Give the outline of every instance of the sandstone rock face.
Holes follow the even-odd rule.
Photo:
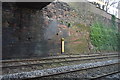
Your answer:
[[[69,3],[57,2],[53,2],[51,3],[42,9],[21,8],[15,5],[17,4],[13,3],[8,3],[8,5],[3,5],[2,16],[2,20],[3,43],[3,59],[20,58],[26,58],[37,57],[55,55],[60,55],[61,51],[61,38],[65,38],[65,54],[75,54],[86,53],[90,53],[94,47],[91,43],[90,40],[90,28],[91,24],[95,21],[102,21],[102,22],[107,24],[108,25],[110,24],[110,20],[102,16],[92,12],[92,8],[90,4],[88,3]]]

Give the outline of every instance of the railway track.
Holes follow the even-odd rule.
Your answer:
[[[23,59],[9,60],[3,60],[1,61],[0,59],[0,62],[5,63],[9,63],[18,62],[22,62],[35,61],[47,60],[56,59],[60,59],[71,58],[75,58],[88,57],[92,57],[106,55],[118,55],[118,53],[106,53],[102,54],[98,53],[100,54],[96,54],[84,55],[70,55],[56,56],[48,57],[42,58],[38,59],[40,58],[35,59],[37,58],[31,59]]]
[[[32,70],[30,71],[37,70],[41,70],[46,68],[47,69],[56,67],[65,66],[73,65],[78,64],[89,62],[96,62],[100,61],[109,60],[114,59],[112,58],[117,59],[119,57],[118,54],[113,54],[115,53],[108,54],[108,53],[106,54],[100,54],[84,55],[70,55],[68,56],[64,55],[66,56],[51,57],[39,59],[32,59],[16,60],[5,60],[2,62],[2,66],[1,67],[3,71],[3,74],[7,74],[21,72],[25,71],[26,72]]]
[[[16,74],[16,73],[20,74],[19,73],[32,71],[39,70],[49,69],[56,68],[64,66],[78,65],[80,64],[93,63],[103,61],[118,59],[119,57],[118,52],[117,54],[115,53],[108,53],[106,54],[100,54],[84,55],[70,55],[56,56],[44,58],[38,59],[30,59],[14,60],[3,60],[2,62],[2,66],[1,66],[3,73],[3,75]],[[113,63],[115,64],[104,65],[102,66],[106,66],[118,64],[120,63]],[[58,74],[65,73],[64,71],[60,73],[56,73]],[[73,70],[73,72],[76,71],[80,71],[78,70]],[[86,68],[86,70],[89,69],[90,69],[90,68]],[[68,73],[72,71],[67,71]],[[96,67],[91,67],[91,68],[95,68]],[[51,75],[55,75],[57,74],[53,74]],[[82,70],[84,69],[79,69]],[[47,76],[49,76],[48,74]]]
[[[93,80],[104,78],[111,75],[116,75],[114,74],[120,73],[120,71],[114,71],[116,72],[111,72],[107,74],[104,74],[94,77],[89,78]]]
[[[62,75],[62,76],[66,74],[80,71],[84,72],[83,70],[87,71],[88,70],[93,69],[97,69],[103,67],[103,69],[106,67],[112,66],[113,68],[115,64],[115,70],[118,64],[119,65],[120,63],[119,62],[120,60],[110,60],[108,61],[96,62],[92,63],[88,63],[76,65],[67,66],[59,67],[50,69],[36,70],[38,71],[26,72],[19,73],[4,75],[2,78],[2,80],[6,80],[10,79],[8,80],[17,79],[21,79],[19,78],[24,79],[29,79],[33,80],[36,79],[40,80],[38,79],[42,80],[43,77],[43,80],[44,80],[44,77],[48,77],[48,78],[52,76],[53,79],[55,77],[53,76],[61,75]],[[100,75],[93,77],[89,77],[89,79],[97,79],[107,76],[114,74],[119,73],[120,71],[113,70],[113,72],[109,71],[108,73],[104,74],[103,73]],[[90,70],[89,72],[91,72]]]
[[[39,80],[39,79],[42,80],[46,79],[47,78],[51,79],[56,78],[54,79],[58,78],[62,78],[62,80],[64,80],[64,78],[68,78],[69,79],[70,78],[72,80],[73,77],[73,80],[75,79],[78,80],[76,79],[80,80],[78,79],[92,80],[111,80],[109,77],[109,79],[105,77],[108,77],[106,76],[116,75],[118,72],[120,75],[120,72],[119,68],[117,68],[117,70],[110,72],[112,71],[106,72],[108,73],[104,72],[99,73],[99,76],[98,73],[94,73],[95,68],[96,69],[100,69],[98,68],[105,67],[103,68],[110,66],[119,65],[120,63],[119,62],[117,63],[111,64],[99,66],[89,67],[78,70],[66,72],[55,74],[44,76],[43,76],[36,78],[31,78],[30,80],[38,79]],[[74,77],[69,74],[71,74],[77,72],[83,73],[85,71],[89,72],[84,75],[88,74],[87,75],[89,76],[84,77],[80,77],[83,76],[78,73],[77,75],[81,76],[79,77],[74,76],[76,77]],[[68,75],[70,75],[70,77],[65,77],[66,73]],[[119,78],[118,78],[114,80],[119,80],[120,78],[120,76],[119,74]],[[90,72],[93,74],[95,75],[89,75]],[[113,78],[112,78],[112,80],[115,79]],[[115,66],[114,68],[116,68]],[[103,70],[102,68],[101,70]],[[90,70],[92,71],[89,71]],[[60,75],[62,76],[59,76]]]
[[[117,58],[119,57],[117,56],[111,56],[107,57],[105,56],[101,56],[103,57],[98,57],[84,58],[80,58],[72,59],[68,59],[64,60],[56,61],[54,63],[61,63],[68,62],[79,61],[88,60],[92,60],[97,59],[95,60],[99,59],[101,59],[105,58],[103,59],[108,58],[114,58],[112,57]],[[37,65],[35,66],[39,65],[52,64],[53,62],[52,61],[48,62],[39,62],[35,63],[37,62],[33,63],[28,63],[30,64],[26,63],[23,63],[19,65],[14,65],[16,64],[9,66],[4,66],[3,64],[2,68],[4,69],[5,68],[13,68],[27,66],[32,66]]]
[[[22,66],[26,66],[41,65],[50,64],[54,63],[58,63],[71,62],[76,61],[91,60],[97,59],[110,58],[118,58],[118,54],[101,54],[103,55],[97,54],[93,54],[95,55],[80,55],[66,56],[55,57],[51,57],[39,59],[32,59],[18,60],[6,60],[2,61],[2,66],[0,66],[4,69],[5,68],[13,68]]]

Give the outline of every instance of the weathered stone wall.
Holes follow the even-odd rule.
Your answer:
[[[94,47],[91,43],[90,38],[90,27],[94,22],[98,21],[108,25],[108,26],[111,25],[111,20],[99,14],[93,13],[95,12],[91,4],[87,3],[63,3],[58,2],[56,3],[52,3],[45,7],[41,10],[37,9],[21,8],[17,7],[14,3],[8,3],[8,5],[7,6],[3,5],[2,16],[2,26],[3,38],[2,36],[3,44],[3,59],[16,58],[27,58],[44,56],[55,55],[60,55],[61,51],[61,38],[65,38],[65,54],[76,54],[96,52],[97,51],[93,51]],[[96,10],[102,12],[100,13],[104,12],[100,10],[95,8]],[[103,13],[106,15],[109,16],[111,15]]]
[[[61,3],[57,2],[59,3],[48,5],[45,9],[45,13],[47,14],[43,14],[47,17],[46,20],[52,19],[56,19],[61,26],[61,24],[67,27],[65,28],[61,27],[65,30],[67,30],[67,36],[65,36],[65,43],[66,41],[65,47],[66,55],[67,53],[70,54],[90,53],[97,52],[114,52],[118,50],[119,49],[118,46],[119,46],[118,41],[116,37],[116,33],[118,32],[118,29],[116,29],[120,20],[118,19],[116,19],[116,22],[112,21],[112,16],[109,14],[108,14],[102,10],[95,8],[95,6],[89,3],[84,2],[78,3],[73,3],[64,4],[66,3]],[[95,35],[97,39],[94,39],[97,41],[94,41],[96,45],[100,45],[99,46],[95,46],[91,44],[91,27],[94,23],[98,23],[101,24],[101,22],[103,26],[100,26],[104,28],[95,28],[101,30],[97,30],[102,32],[102,34],[99,33],[99,34],[94,33],[93,35]],[[59,29],[58,33],[60,32],[64,32]],[[116,26],[115,25],[113,29],[113,24],[117,25]],[[52,15],[50,18],[49,14]],[[111,38],[106,38],[109,36]],[[100,38],[102,38],[103,39],[99,39],[99,36]],[[58,36],[60,35],[62,34],[58,34]],[[100,37],[102,36],[104,36],[104,37]],[[62,37],[64,37],[63,35]],[[108,50],[107,48],[108,46]],[[101,31],[102,30],[104,31]]]
[[[43,37],[44,35],[44,30],[45,28],[43,23],[44,19],[43,18],[42,11],[33,9],[24,8],[20,8],[15,5],[15,3],[9,3],[6,7],[6,5],[4,6],[3,4],[3,13],[2,17],[3,17],[2,23],[3,23],[2,29],[3,33],[3,58],[12,58],[10,57],[17,58],[32,57],[40,55],[41,56],[46,55],[47,51],[49,51],[47,47],[47,41],[45,41]],[[41,43],[40,44],[40,45],[37,44]],[[39,52],[40,51],[42,52]]]

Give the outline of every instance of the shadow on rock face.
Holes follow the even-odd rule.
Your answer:
[[[52,39],[57,32],[58,30],[57,24],[58,24],[56,20],[55,20],[51,21],[51,22],[48,26],[48,27],[45,32],[44,38],[46,39],[44,40]]]

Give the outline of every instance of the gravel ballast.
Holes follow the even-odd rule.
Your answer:
[[[76,65],[66,66],[59,67],[50,69],[46,69],[33,71],[29,72],[24,72],[12,74],[8,74],[6,75],[0,76],[2,79],[2,80],[6,80],[19,79],[33,78],[38,77],[46,76],[56,74],[68,72],[72,71],[81,70],[83,69],[95,67],[107,65],[114,64],[119,62],[119,60],[108,60],[110,61],[105,61],[92,63],[88,63]]]

